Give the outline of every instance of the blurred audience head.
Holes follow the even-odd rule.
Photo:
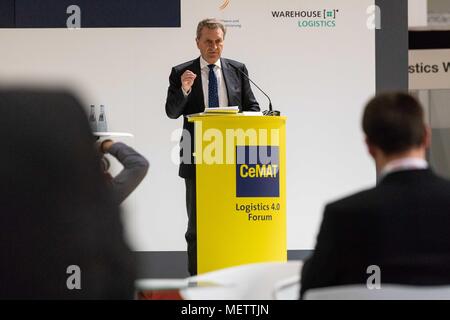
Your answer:
[[[381,94],[370,100],[365,108],[362,123],[363,130],[365,134],[369,152],[376,161],[383,163],[393,158],[408,156],[412,156],[425,157],[425,149],[429,146],[430,132],[424,120],[424,112],[420,104],[415,98],[408,94],[399,92]]]
[[[128,249],[123,241],[118,207],[113,204],[102,174],[99,157],[92,146],[94,141],[83,109],[75,97],[67,92],[20,89],[0,90],[0,133],[3,138],[3,151],[0,160],[0,193],[1,201],[0,224],[0,298],[50,299],[93,298],[132,298],[132,265],[128,256]],[[81,290],[68,290],[69,268],[73,264],[81,269]]]

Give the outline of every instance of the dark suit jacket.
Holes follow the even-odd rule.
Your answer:
[[[381,283],[390,283],[420,285],[429,285],[450,284],[450,182],[435,175],[429,170],[412,170],[391,173],[382,180],[377,187],[354,195],[326,206],[324,215],[313,256],[305,262],[301,277],[301,296],[308,289],[313,288],[352,284],[366,284],[370,274],[366,272],[369,265],[378,265],[381,270]]]
[[[169,79],[170,83],[166,103],[166,112],[169,118],[176,119],[182,115],[186,116],[191,114],[203,112],[205,107],[200,65],[200,58],[184,63],[173,68]],[[237,61],[221,58],[221,62],[224,80],[227,88],[228,98],[228,102],[230,106],[239,106],[240,111],[260,111],[259,105],[255,98],[251,89],[249,81],[232,66],[234,66],[248,75],[245,65]],[[195,176],[195,167],[192,155],[194,143],[194,128],[193,124],[188,122],[186,117],[184,117],[183,128],[187,130],[190,134],[191,140],[191,151],[190,164],[181,162],[179,173],[180,177],[186,178]],[[189,95],[185,98],[181,88],[181,76],[186,70],[190,70],[197,75]],[[183,137],[181,141],[182,148],[180,156],[182,157],[183,147]]]

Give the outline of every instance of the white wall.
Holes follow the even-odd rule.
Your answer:
[[[428,0],[408,0],[408,23],[409,27],[426,27],[428,23],[427,24],[428,16]]]
[[[366,153],[360,128],[362,106],[375,91],[375,34],[366,27],[366,9],[374,0],[286,0],[232,1],[224,11],[218,10],[223,1],[184,0],[182,4],[182,28],[154,29],[21,30],[0,30],[0,39],[4,50],[0,50],[0,84],[26,80],[40,83],[67,84],[77,89],[87,104],[105,104],[108,109],[109,125],[111,130],[132,132],[136,138],[125,140],[143,153],[151,162],[150,174],[127,202],[124,215],[129,240],[135,250],[151,251],[184,250],[186,221],[183,180],[177,177],[177,165],[170,161],[172,150],[178,143],[171,141],[171,133],[181,126],[181,120],[171,120],[166,117],[164,107],[171,66],[199,56],[194,42],[196,23],[202,18],[209,16],[239,21],[241,28],[229,28],[225,44],[224,56],[245,62],[252,76],[271,96],[274,106],[288,117],[287,130],[288,249],[309,249],[313,247],[324,203],[375,183],[374,168]],[[338,27],[330,29],[299,29],[295,19],[272,19],[270,10],[299,10],[339,8]],[[267,107],[266,99],[254,89],[255,94],[263,109]]]

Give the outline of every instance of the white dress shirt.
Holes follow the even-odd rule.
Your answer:
[[[228,103],[227,90],[222,71],[220,58],[215,64],[214,70],[217,80],[218,87],[219,105],[221,107],[228,107]],[[200,62],[202,85],[204,97],[205,108],[208,108],[209,102],[209,92],[208,88],[209,82],[209,70],[208,63],[200,56]]]

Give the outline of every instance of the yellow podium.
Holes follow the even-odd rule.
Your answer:
[[[193,116],[188,119],[195,124],[195,149],[197,209],[197,265],[199,274],[237,265],[260,262],[277,261],[287,261],[286,228],[286,196],[285,117],[250,116],[238,115],[225,115]]]

